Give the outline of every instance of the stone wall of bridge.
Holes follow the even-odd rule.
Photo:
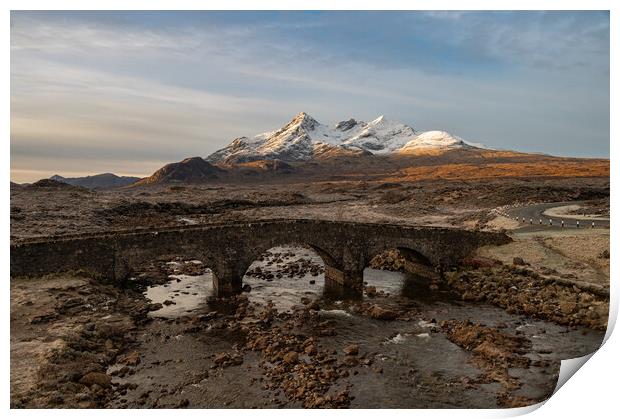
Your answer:
[[[242,277],[252,262],[268,249],[282,245],[298,245],[309,246],[321,256],[326,266],[326,281],[333,281],[345,286],[361,286],[363,270],[373,257],[385,250],[393,248],[403,249],[405,254],[437,269],[444,269],[455,264],[482,245],[509,243],[510,238],[502,233],[471,231],[446,228],[422,227],[313,220],[275,220],[258,222],[212,225],[59,237],[25,241],[11,245],[11,276],[33,276],[65,271],[80,270],[108,280],[121,281],[131,274],[133,268],[156,258],[178,256],[200,260],[213,271],[218,294],[228,294],[240,291]]]

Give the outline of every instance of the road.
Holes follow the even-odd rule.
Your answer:
[[[599,218],[595,219],[577,215],[563,216],[549,216],[542,213],[552,208],[570,205],[579,205],[584,203],[584,201],[572,201],[570,202],[562,202],[539,204],[513,208],[500,211],[500,214],[513,219],[517,218],[522,225],[519,229],[537,230],[546,229],[577,228],[577,222],[579,222],[579,228],[592,228],[592,221],[596,228],[609,228],[610,223],[609,219]],[[564,227],[562,227],[562,221],[564,221]]]

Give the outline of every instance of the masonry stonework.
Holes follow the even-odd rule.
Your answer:
[[[505,244],[512,240],[504,233],[484,232],[444,228],[311,220],[273,220],[243,223],[207,225],[53,237],[26,240],[11,245],[11,276],[38,276],[57,272],[82,270],[106,280],[121,281],[127,278],[135,268],[148,261],[167,256],[179,256],[200,260],[214,272],[214,288],[219,296],[239,292],[242,278],[251,263],[267,250],[278,245],[304,245],[314,249],[322,258],[326,266],[326,279],[347,287],[361,287],[364,268],[373,257],[387,249],[399,248],[408,259],[414,259],[440,270],[456,264],[480,246]]]

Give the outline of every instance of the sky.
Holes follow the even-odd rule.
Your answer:
[[[165,164],[192,156],[205,157],[237,138],[280,128],[302,110],[326,125],[350,118],[369,121],[381,115],[410,125],[417,130],[445,130],[464,139],[494,148],[582,157],[609,157],[610,138],[609,87],[610,13],[591,11],[563,12],[169,12],[65,12],[11,12],[11,180],[17,182],[30,182],[56,174],[78,176],[107,172],[125,175],[147,176]]]

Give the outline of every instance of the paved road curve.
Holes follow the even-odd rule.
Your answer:
[[[592,228],[593,221],[595,228],[609,228],[610,221],[603,219],[593,219],[577,215],[563,216],[550,216],[542,214],[549,209],[569,205],[579,205],[584,203],[584,201],[573,201],[569,202],[560,202],[531,205],[509,209],[502,212],[502,214],[514,219],[518,218],[519,222],[523,225],[519,228],[535,229],[533,230],[543,229],[562,229],[562,221],[564,221],[564,228],[577,228],[577,222],[579,222],[579,228]]]

